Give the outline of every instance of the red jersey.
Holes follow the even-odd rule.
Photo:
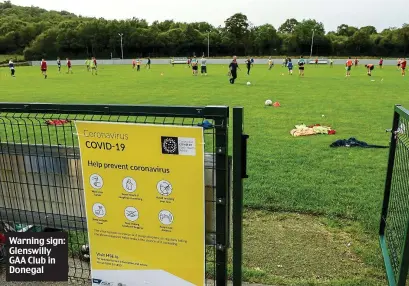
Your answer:
[[[352,60],[348,59],[350,60],[347,60],[346,65],[347,67],[351,67],[352,65]]]
[[[382,58],[379,62],[380,66],[381,65],[383,64],[383,60]]]
[[[97,63],[96,59],[95,58],[93,61],[96,67]]]
[[[41,64],[41,69],[43,70],[47,70],[47,65],[46,61],[42,61]]]
[[[67,65],[70,69],[71,65],[71,61],[69,59],[67,62]]]
[[[401,63],[401,68],[406,68],[407,62],[406,60],[402,60]]]
[[[359,61],[356,59],[355,60],[355,65],[357,65]]]

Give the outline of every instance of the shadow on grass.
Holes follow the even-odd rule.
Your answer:
[[[274,213],[250,210],[245,212],[244,223],[243,281],[247,282],[286,286],[303,285],[386,285],[381,256],[376,237],[365,234],[361,227],[358,223],[347,220],[331,219],[316,216],[292,213]],[[87,243],[87,234],[82,232],[69,232],[70,254],[76,257],[80,257],[82,245]],[[206,278],[210,280],[214,279],[215,273],[215,262],[206,262]],[[232,276],[231,255],[228,270],[228,276],[231,281]],[[213,252],[212,247],[206,247],[207,257],[210,257]]]

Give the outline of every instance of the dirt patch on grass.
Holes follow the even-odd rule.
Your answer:
[[[362,249],[358,244],[363,243],[351,234],[340,229],[335,229],[325,224],[321,218],[314,216],[289,213],[272,213],[257,211],[250,211],[245,213],[244,226],[244,251],[243,256],[244,266],[250,280],[255,280],[254,273],[260,272],[261,282],[275,282],[281,285],[296,285],[296,281],[316,284],[319,280],[325,284],[330,281],[342,281],[361,284],[357,281],[366,281],[371,283],[366,285],[375,285],[383,280],[383,273],[374,276],[377,271],[371,266],[365,264],[362,259],[353,249]]]

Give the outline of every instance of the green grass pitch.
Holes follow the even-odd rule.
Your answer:
[[[245,181],[244,203],[246,207],[245,278],[251,281],[276,283],[280,285],[306,285],[302,283],[326,283],[330,281],[336,285],[382,285],[382,263],[377,242],[377,236],[388,156],[388,149],[333,149],[328,146],[335,140],[353,137],[371,144],[388,145],[390,136],[385,130],[391,127],[394,103],[409,106],[408,86],[409,77],[402,77],[395,67],[375,68],[372,78],[366,75],[366,69],[362,66],[352,69],[352,76],[345,79],[345,69],[341,66],[306,67],[304,79],[299,77],[296,67],[293,76],[289,76],[286,69],[278,65],[269,71],[267,65],[257,65],[251,71],[250,77],[245,74],[245,67],[242,63],[236,84],[228,84],[227,66],[217,65],[208,65],[208,76],[192,76],[191,70],[183,66],[153,65],[149,71],[142,67],[140,72],[132,70],[131,66],[99,66],[98,75],[93,77],[83,66],[73,66],[73,74],[58,73],[57,67],[49,66],[48,79],[43,79],[39,67],[16,67],[16,78],[10,77],[8,68],[0,68],[1,102],[39,102],[107,104],[198,105],[216,105],[243,106],[245,114],[245,132],[250,135],[248,150],[248,171],[250,178]],[[292,213],[307,215],[307,220],[319,221],[335,232],[347,233],[361,241],[352,246],[351,253],[365,266],[362,271],[354,272],[355,266],[345,266],[349,271],[341,275],[336,273],[316,278],[310,262],[302,263],[298,266],[307,270],[300,274],[290,267],[280,267],[279,263],[290,265],[300,263],[293,247],[282,245],[292,256],[283,254],[283,262],[264,260],[262,255],[275,245],[258,244],[254,239],[276,235],[276,231],[261,223],[259,219],[277,220],[265,211],[275,211],[289,214],[284,218],[292,220]],[[337,135],[326,135],[303,137],[292,137],[289,132],[297,124],[329,124],[337,131]],[[280,108],[265,107],[264,102],[268,99],[282,103]],[[373,283],[365,284],[371,273],[377,272],[379,277]],[[303,221],[305,228],[300,231],[305,234],[314,227]],[[333,263],[326,257],[321,257],[324,265]],[[271,250],[271,255],[275,255],[276,251]]]

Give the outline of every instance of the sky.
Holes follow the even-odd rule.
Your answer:
[[[12,4],[24,6],[37,6],[48,10],[67,11],[84,16],[111,19],[125,19],[134,17],[145,19],[150,23],[156,20],[173,20],[183,22],[198,22],[205,21],[215,26],[224,25],[224,20],[238,12],[245,14],[251,23],[257,26],[268,23],[277,28],[288,18],[294,18],[300,20],[311,18],[323,23],[327,32],[335,30],[341,24],[345,24],[360,27],[370,25],[375,26],[378,31],[391,27],[401,27],[403,23],[409,22],[407,0],[208,0],[204,1],[180,0],[152,0],[148,1],[138,0],[17,0],[11,0]]]

